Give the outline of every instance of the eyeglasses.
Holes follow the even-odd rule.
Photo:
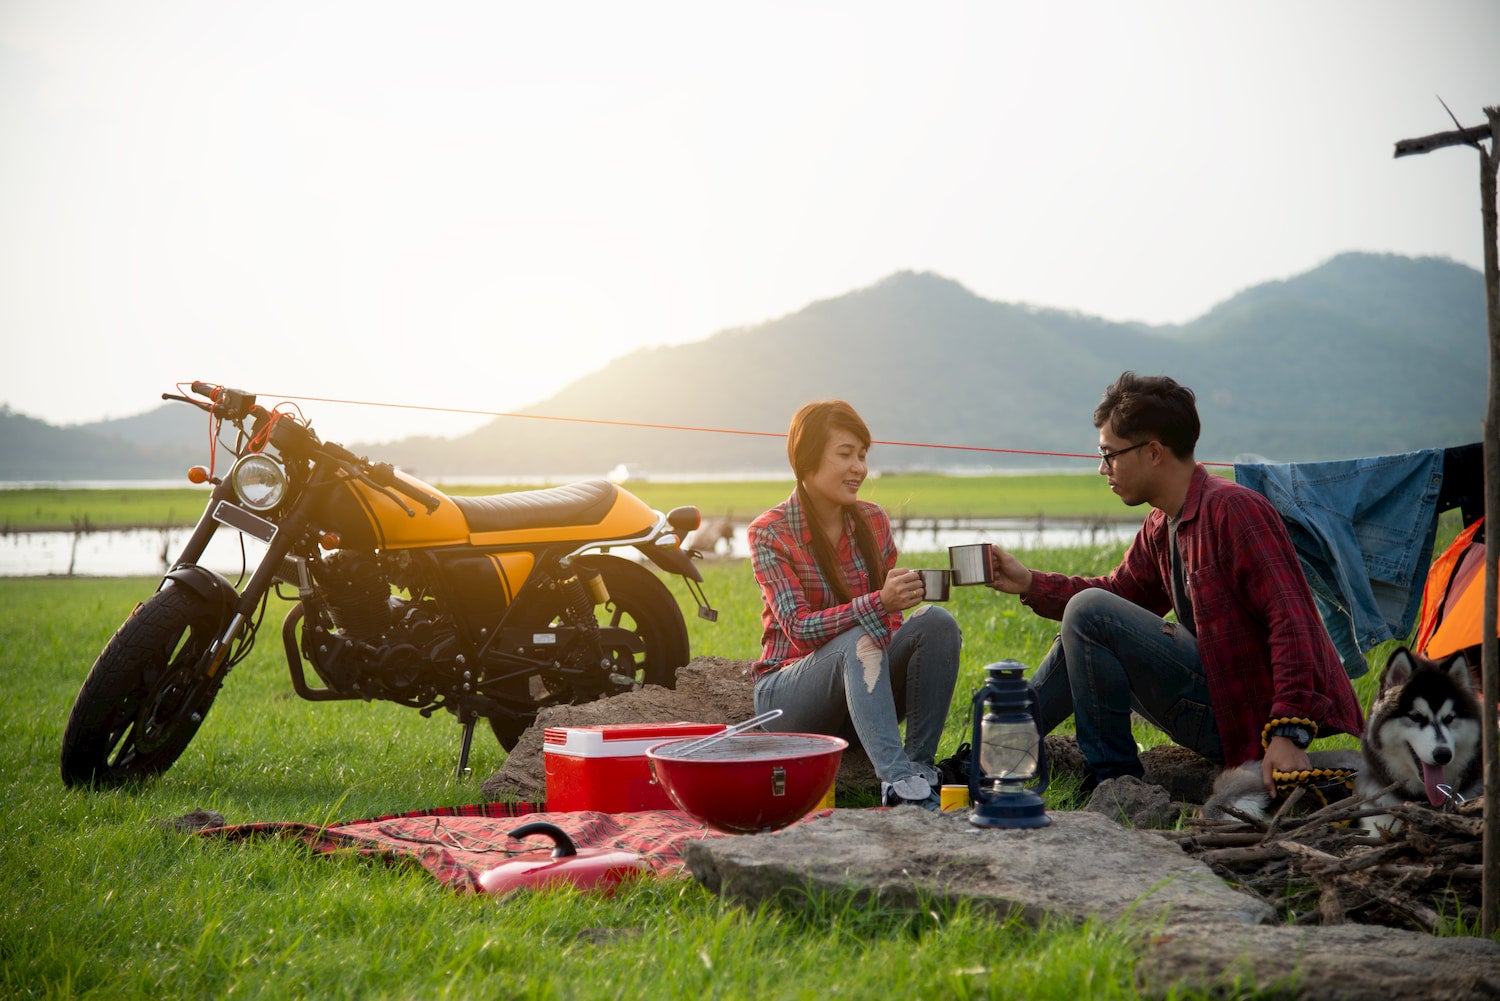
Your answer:
[[[1103,446],[1099,446],[1099,456],[1106,470],[1112,472],[1114,459],[1127,453],[1134,451],[1152,443],[1154,439],[1141,442],[1113,452],[1107,451]]]

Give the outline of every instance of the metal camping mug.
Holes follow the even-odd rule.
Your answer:
[[[924,600],[931,602],[941,602],[949,599],[949,594],[951,571],[946,569],[916,569],[922,581],[924,590]]]
[[[959,585],[990,584],[994,579],[990,556],[991,549],[989,543],[978,543],[949,547],[953,583]]]

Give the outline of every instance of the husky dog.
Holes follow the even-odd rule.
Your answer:
[[[1441,662],[1431,661],[1402,647],[1391,655],[1381,679],[1380,689],[1371,707],[1362,741],[1362,766],[1354,784],[1356,795],[1370,796],[1392,783],[1400,783],[1393,792],[1375,801],[1386,806],[1423,798],[1434,807],[1443,807],[1454,794],[1468,799],[1481,793],[1482,776],[1480,704],[1472,686],[1470,670],[1462,654],[1456,654]],[[1388,816],[1366,818],[1365,827],[1396,831],[1400,824]]]
[[[1479,701],[1473,690],[1470,672],[1462,654],[1439,663],[1420,656],[1402,646],[1389,657],[1378,692],[1369,713],[1360,751],[1313,751],[1308,756],[1313,769],[1356,771],[1353,792],[1359,796],[1371,796],[1393,783],[1400,783],[1395,790],[1374,802],[1382,807],[1424,798],[1434,808],[1446,804],[1451,793],[1469,798],[1481,792],[1482,761]],[[1263,821],[1270,819],[1272,801],[1261,782],[1261,762],[1257,759],[1220,774],[1202,814],[1211,819],[1226,819],[1228,807]],[[1388,814],[1364,819],[1366,830],[1398,831],[1400,823]]]

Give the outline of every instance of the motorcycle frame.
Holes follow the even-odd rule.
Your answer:
[[[310,686],[303,666],[308,657],[294,635],[297,623],[304,620],[307,605],[315,602],[320,613],[325,607],[313,588],[306,561],[315,557],[311,518],[324,492],[343,486],[342,478],[322,461],[281,456],[296,493],[290,509],[274,523],[240,506],[228,476],[218,481],[195,528],[162,581],[187,586],[224,607],[227,620],[197,666],[200,673],[211,678],[223,669],[225,660],[279,580],[298,586],[300,600],[283,622],[283,640],[292,688],[306,701],[344,701],[365,699],[366,695]],[[494,621],[480,625],[454,603],[450,611],[480,678],[471,689],[468,681],[457,677],[437,701],[423,705],[389,699],[429,715],[441,708],[450,708],[464,728],[459,773],[464,774],[475,719],[503,714],[513,717],[532,712],[534,708],[511,705],[497,689],[548,671],[582,678],[587,671],[558,662],[523,656],[513,651],[506,621],[526,595],[570,573],[576,557],[620,547],[635,547],[661,568],[684,577],[699,597],[702,573],[683,550],[655,545],[656,540],[672,532],[668,517],[658,514],[649,528],[632,535],[598,540],[479,546],[448,545],[404,550],[413,559],[426,560],[439,581],[450,583],[447,576],[459,559],[525,553],[534,556],[529,572]],[[212,539],[225,527],[265,541],[267,550],[246,583],[238,587],[220,574],[198,564]],[[635,647],[633,633],[600,626],[600,647]],[[572,626],[554,626],[559,650],[571,639]],[[700,616],[714,614],[700,598]],[[262,527],[271,537],[253,530]]]
[[[609,549],[621,546],[641,547],[651,538],[604,540],[573,548],[558,544],[455,547],[410,552],[411,558],[425,560],[446,586],[456,586],[447,573],[458,559],[526,553],[534,557],[533,565],[513,597],[495,619],[480,622],[456,607],[448,610],[463,635],[466,656],[483,675],[468,697],[455,695],[462,708],[481,710],[477,715],[515,714],[487,690],[550,670],[581,678],[586,672],[550,659],[527,658],[512,651],[509,647],[540,645],[535,643],[515,643],[508,620],[513,610],[528,596],[546,586],[543,579],[556,583],[574,573],[571,560],[594,551],[606,555]],[[293,686],[300,697],[310,701],[360,700],[366,696],[356,693],[343,693],[310,685],[300,665],[310,659],[292,634],[294,609],[283,628]],[[633,633],[600,626],[601,645],[634,647]],[[557,637],[556,648],[565,648],[574,627],[560,625],[552,630]],[[303,618],[308,605],[326,608],[315,594],[302,594]],[[428,714],[441,706],[399,702]]]

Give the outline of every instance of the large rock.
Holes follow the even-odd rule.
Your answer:
[[[1236,891],[1160,835],[1126,829],[1101,815],[1085,812],[1053,812],[1049,827],[1024,831],[974,828],[965,813],[935,814],[909,807],[889,810],[844,810],[770,834],[688,842],[683,850],[687,868],[699,882],[720,895],[753,907],[771,900],[794,907],[811,896],[831,898],[834,903],[911,910],[962,900],[999,915],[1018,915],[1035,925],[1048,918],[1126,920],[1139,931],[1136,985],[1147,998],[1199,993],[1210,997],[1281,996],[1307,1000],[1398,997],[1406,1001],[1500,998],[1500,943],[1478,938],[1436,937],[1406,930],[1355,924],[1321,927],[1275,924],[1273,909],[1257,898]]]
[[[695,879],[718,894],[754,906],[763,901],[816,894],[847,898],[858,906],[920,907],[926,902],[967,900],[998,914],[1016,913],[1034,924],[1052,916],[1076,923],[1092,917],[1113,921],[1127,915],[1146,924],[1168,920],[1260,923],[1273,919],[1271,906],[1224,884],[1210,869],[1158,835],[1126,829],[1103,816],[1080,812],[1053,812],[1050,826],[1029,830],[978,829],[968,822],[966,813],[930,813],[913,807],[887,810],[845,810],[771,834],[687,843],[683,857]]]
[[[734,724],[754,715],[750,662],[713,657],[697,657],[679,671],[675,689],[651,685],[621,695],[584,704],[555,706],[540,711],[534,724],[524,732],[500,769],[481,783],[481,792],[488,800],[538,802],[546,798],[544,732],[549,727],[608,725],[632,723],[692,722]],[[878,779],[861,749],[852,745],[842,756],[836,785],[840,792],[878,790]]]
[[[1135,972],[1142,992],[1152,997],[1194,991],[1227,997],[1246,997],[1252,983],[1257,993],[1316,1001],[1324,999],[1399,998],[1403,1001],[1451,1001],[1500,998],[1500,943],[1480,938],[1435,937],[1423,933],[1370,925],[1350,924],[1322,927],[1280,925],[1256,927],[1183,921],[1151,934],[1143,943],[1143,957]]]

